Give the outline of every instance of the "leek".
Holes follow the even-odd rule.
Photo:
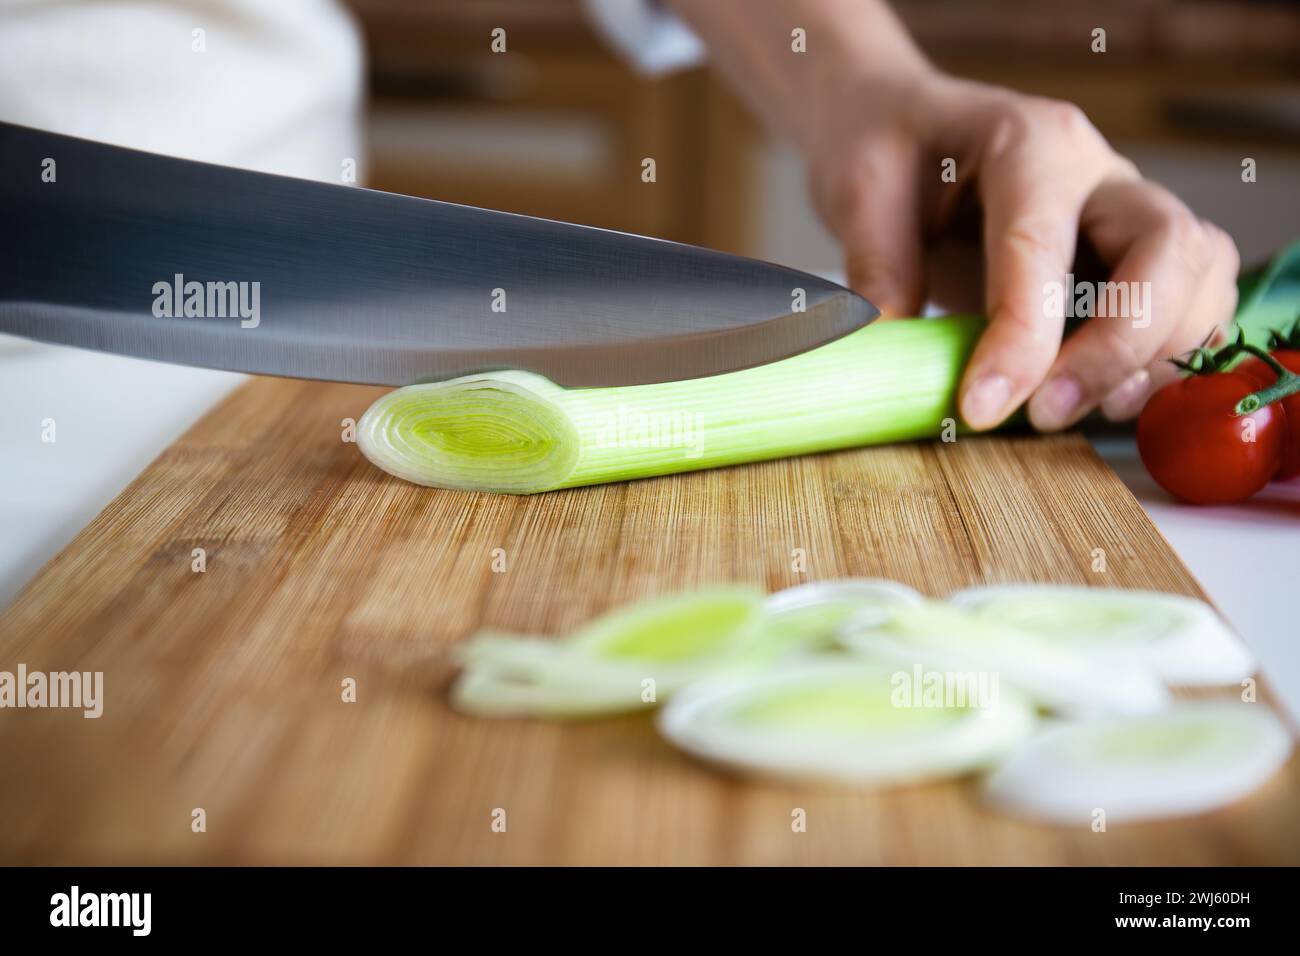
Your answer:
[[[477,716],[567,719],[647,710],[666,700],[656,725],[669,743],[698,758],[757,775],[882,786],[991,770],[984,792],[1012,813],[1065,824],[1092,823],[1099,808],[1114,822],[1211,810],[1255,790],[1285,762],[1292,748],[1288,732],[1264,706],[1220,700],[1178,704],[1161,680],[1217,682],[1239,672],[1247,659],[1208,605],[1155,592],[1020,585],[970,589],[937,603],[892,580],[849,578],[797,586],[768,596],[748,585],[721,585],[640,602],[603,615],[562,639],[480,633],[457,648],[462,671],[451,691],[457,709]],[[1040,722],[1036,705],[1045,705],[1058,716]]]
[[[949,420],[956,423],[955,396],[962,372],[986,320],[976,316],[950,316],[933,319],[877,323],[814,350],[775,363],[703,379],[626,387],[565,389],[536,374],[514,369],[401,388],[380,398],[364,413],[358,428],[358,447],[379,468],[415,483],[445,488],[522,494],[710,468],[858,446],[938,437]],[[1300,241],[1280,251],[1266,267],[1241,275],[1236,325],[1250,343],[1265,345],[1270,331],[1282,328],[1300,312]]]
[[[1035,722],[1033,707],[1013,692],[1000,691],[995,706],[984,708],[970,705],[929,707],[900,703],[897,692],[898,673],[860,662],[821,661],[759,675],[724,675],[688,688],[669,702],[657,721],[661,733],[673,744],[696,757],[758,775],[868,785],[889,785],[963,774],[996,761],[1029,737]]]
[[[529,717],[549,719],[572,719],[593,717],[632,711],[645,705],[633,680],[600,681],[573,676],[562,680],[538,680],[535,675],[521,676],[489,668],[467,668],[452,688],[452,702],[460,712],[479,717]]]
[[[478,633],[457,650],[462,673],[452,690],[452,702],[461,711],[479,716],[567,718],[645,709],[679,688],[733,662],[755,638],[764,621],[762,591],[744,586],[719,586],[713,588],[645,600],[603,615],[564,639],[555,640],[490,633]]]
[[[923,605],[894,607],[883,617],[876,610],[845,622],[840,639],[852,650],[871,659],[948,671],[991,671],[1056,712],[1076,717],[1100,714],[1144,714],[1168,707],[1172,696],[1152,671],[1136,662],[1122,661],[1118,667],[1112,660],[1097,658],[1086,643],[1068,644],[1000,620],[986,618],[950,605],[933,602]]]
[[[1248,649],[1205,602],[1180,595],[1138,590],[1042,585],[1004,585],[969,589],[949,596],[949,602],[971,610],[980,618],[1040,634],[1045,641],[1083,652],[1118,669],[1136,664],[1151,670],[1168,684],[1185,687],[1235,685],[1255,672],[1255,660]]]
[[[1257,789],[1285,764],[1293,747],[1288,731],[1264,705],[1230,700],[1184,702],[1161,714],[1056,726],[1044,732],[1012,756],[987,779],[984,792],[1000,806],[1016,814],[1044,821],[1085,826],[1096,822],[1096,812],[1103,811],[1107,822],[1127,822],[1206,812],[1228,804]]]
[[[751,650],[754,659],[777,657],[793,653],[825,650],[834,646],[840,629],[849,619],[860,619],[868,613],[883,615],[893,606],[921,604],[924,599],[920,593],[909,587],[890,580],[865,578],[844,578],[795,586],[770,595],[764,605],[765,623]]]
[[[932,319],[877,323],[816,349],[778,362],[703,379],[624,387],[567,390],[536,374],[513,369],[400,388],[378,399],[358,425],[358,445],[374,465],[417,484],[465,490],[528,493],[681,472],[871,444],[939,437],[947,419],[956,422],[955,397],[962,370],[985,323],[981,317],[951,316]]]
[[[876,579],[848,578],[796,586],[761,599],[761,592],[745,587],[719,587],[646,600],[604,615],[567,637],[558,640],[482,631],[463,643],[455,654],[463,673],[452,689],[452,703],[463,712],[479,716],[506,717],[579,718],[644,709],[691,682],[723,670],[744,671],[833,646],[838,626],[848,617],[923,600],[919,593],[896,582]]]

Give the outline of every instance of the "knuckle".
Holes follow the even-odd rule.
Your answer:
[[[1044,123],[1049,124],[1056,133],[1079,138],[1089,138],[1095,134],[1096,130],[1083,109],[1076,104],[1068,101],[1045,99],[1038,101],[1037,109]]]
[[[856,171],[840,170],[833,173],[812,176],[810,186],[814,201],[826,222],[836,231],[841,233],[854,224],[858,218],[867,208],[872,188],[869,178]]]
[[[1161,231],[1186,269],[1196,275],[1202,274],[1215,261],[1216,243],[1198,218],[1182,205],[1166,213],[1161,227]]]
[[[1060,251],[1059,246],[1054,237],[1054,225],[1048,221],[1025,217],[1021,217],[1010,222],[1002,234],[1002,240],[1013,253],[1036,260],[1051,257]]]
[[[833,209],[841,215],[850,215],[864,206],[870,190],[865,176],[850,174],[841,174],[832,181],[828,191],[827,198]]]
[[[1082,108],[1073,102],[1040,97],[1027,98],[1024,108],[1027,116],[1027,124],[1035,134],[1049,142],[1055,144],[1065,157],[1073,159],[1096,158],[1111,152],[1104,139]]]
[[[1123,332],[1120,323],[1106,318],[1095,318],[1091,321],[1101,323],[1098,327],[1098,342],[1104,361],[1097,365],[1098,370],[1095,374],[1098,379],[1104,379],[1104,383],[1121,381],[1130,374],[1146,366],[1151,356],[1139,349],[1134,339]]]
[[[1224,230],[1213,223],[1202,219],[1202,227],[1207,233],[1214,248],[1215,257],[1224,263],[1228,272],[1235,276],[1240,267],[1241,261],[1239,251],[1233,238]]]
[[[1044,361],[1055,355],[1061,339],[1061,331],[1058,325],[1047,320],[1033,308],[1029,301],[1019,302],[1018,306],[1009,299],[1004,299],[990,306],[992,322],[998,329],[1004,341],[1015,343],[1014,350],[1016,354],[1027,357],[1045,357]]]
[[[1025,106],[1017,101],[1000,106],[994,113],[989,128],[989,134],[985,151],[987,159],[995,161],[1005,157],[1024,143],[1027,139],[1033,124],[1033,120]]]
[[[850,218],[866,210],[879,185],[888,179],[887,160],[883,157],[871,154],[860,154],[852,161],[830,172],[814,177],[814,181],[819,185],[822,196],[830,211],[838,217]]]
[[[1141,173],[1136,163],[1127,157],[1117,154],[1112,154],[1113,172],[1114,178],[1122,180],[1141,180]]]

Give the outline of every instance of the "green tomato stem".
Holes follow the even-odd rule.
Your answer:
[[[1251,393],[1241,399],[1235,407],[1234,411],[1237,416],[1250,414],[1265,406],[1300,392],[1300,376],[1289,371],[1273,358],[1268,352],[1253,345],[1243,344],[1237,348],[1262,360],[1278,377],[1277,381],[1269,387]]]

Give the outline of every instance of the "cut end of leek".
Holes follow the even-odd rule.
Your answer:
[[[1138,718],[1120,718],[1055,726],[1041,734],[1012,756],[986,780],[986,794],[1001,807],[1019,815],[1048,822],[1088,826],[1099,820],[1123,822],[1196,814],[1228,805],[1264,784],[1287,761],[1293,745],[1285,727],[1263,705],[1226,700],[1182,703],[1164,713]]]
[[[369,408],[358,424],[358,448],[378,467],[398,477],[421,485],[512,493],[529,493],[564,485],[578,459],[579,437],[570,420],[548,397],[560,390],[549,380],[531,373],[512,371],[405,387],[384,395]]]
[[[1035,720],[1031,705],[1015,694],[1001,694],[991,708],[900,706],[896,691],[898,673],[862,663],[823,661],[764,674],[722,676],[691,686],[673,698],[660,714],[659,727],[666,739],[696,757],[752,774],[873,786],[905,783],[963,774],[995,761],[1030,735]]]

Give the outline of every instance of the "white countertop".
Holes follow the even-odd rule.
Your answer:
[[[0,335],[0,450],[0,606],[6,605],[20,588],[164,449],[245,377],[234,373],[196,369],[30,342]],[[43,442],[44,420],[53,418],[55,442]]]
[[[0,476],[0,606],[6,604],[21,587],[157,455],[216,402],[244,379],[242,375],[181,367],[0,337],[0,447],[5,451]],[[1248,503],[1234,507],[1196,508],[1175,504],[1156,487],[1138,462],[1131,438],[1105,438],[1096,444],[1209,594],[1258,655],[1263,669],[1294,719],[1300,719],[1300,626],[1295,603],[1300,532],[1300,481],[1274,485]],[[55,442],[42,442],[43,420],[55,420]]]

